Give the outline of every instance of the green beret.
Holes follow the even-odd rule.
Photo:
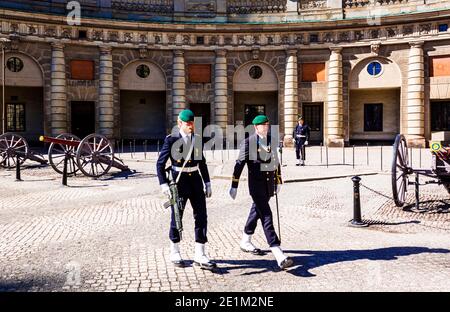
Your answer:
[[[191,110],[187,109],[182,111],[181,111],[178,117],[179,117],[180,120],[186,122],[194,121],[194,114]]]
[[[264,123],[269,122],[269,120],[267,116],[263,115],[259,115],[255,117],[252,122],[254,126],[255,125],[264,124]]]

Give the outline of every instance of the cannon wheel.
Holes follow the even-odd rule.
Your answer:
[[[401,207],[403,206],[405,202],[407,189],[409,181],[408,179],[408,175],[413,173],[411,167],[409,167],[409,163],[407,143],[403,135],[399,134],[396,137],[395,142],[393,147],[392,172],[392,186],[393,198],[396,206]]]
[[[22,165],[25,161],[27,157],[29,151],[29,147],[27,141],[21,136],[17,134],[13,133],[6,133],[0,136],[0,166],[4,168],[11,169],[16,167],[16,152],[19,153],[19,164]]]
[[[96,134],[91,134],[82,140],[77,151],[77,163],[79,168],[86,176],[96,178],[108,173],[114,162],[114,150],[108,139],[104,136]]]
[[[51,143],[49,147],[48,158],[49,158],[49,162],[53,169],[60,174],[63,174],[64,166],[64,160],[66,153],[69,157],[67,168],[67,175],[73,175],[79,170],[75,160],[76,158],[76,150],[74,147],[60,144]],[[62,139],[70,141],[80,141],[80,138],[72,134],[66,133],[62,133],[55,138]]]

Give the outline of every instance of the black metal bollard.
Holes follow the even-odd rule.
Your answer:
[[[68,161],[69,157],[66,155],[65,154],[64,160],[63,171],[62,184],[63,186],[67,186],[67,171]]]
[[[125,152],[124,151],[124,142],[122,138],[121,140],[121,153]]]
[[[160,151],[160,147],[159,138],[157,141],[157,153],[159,157]]]
[[[327,169],[329,167],[328,152],[328,145],[325,146],[326,152],[326,163]]]
[[[21,173],[20,162],[19,155],[16,155],[16,181],[18,182],[22,181],[21,177]]]
[[[132,145],[132,141],[130,139],[129,146],[130,146],[129,149],[131,158],[133,159]]]
[[[353,208],[353,219],[349,222],[349,226],[356,227],[365,227],[369,225],[363,222],[362,221],[361,214],[360,193],[360,184],[361,178],[358,176],[354,176],[353,178],[352,176],[353,186],[353,197],[354,201]]]

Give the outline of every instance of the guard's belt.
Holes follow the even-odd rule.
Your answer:
[[[295,135],[298,137],[307,137],[304,135]]]
[[[182,171],[182,167],[171,166],[174,171],[181,172],[181,171],[184,172],[189,173],[197,171],[199,168],[199,167],[198,165],[191,167],[185,167]]]

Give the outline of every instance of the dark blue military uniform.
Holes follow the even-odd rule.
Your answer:
[[[242,171],[246,163],[248,168],[248,183],[249,189],[253,202],[244,231],[248,235],[253,235],[257,225],[258,218],[261,220],[266,238],[270,247],[280,246],[280,241],[276,233],[274,228],[272,212],[268,202],[273,195],[277,185],[282,183],[281,176],[281,169],[276,150],[270,148],[270,138],[268,143],[267,141],[268,148],[262,144],[261,138],[255,133],[244,140],[241,144],[239,157],[235,164],[232,182],[232,188],[237,188]]]
[[[310,128],[307,124],[299,125],[297,124],[295,128],[293,133],[293,137],[295,141],[296,153],[296,159],[300,159],[305,160],[305,145],[304,145],[306,141],[309,141],[310,133]]]
[[[157,162],[157,173],[160,184],[169,183],[166,173],[166,162],[170,159],[172,165],[170,170],[175,181],[179,173],[182,175],[177,185],[180,198],[182,198],[184,208],[188,198],[193,208],[195,224],[195,241],[204,245],[207,241],[207,222],[206,199],[203,184],[210,182],[210,178],[205,158],[203,154],[203,147],[201,137],[196,134],[194,148],[190,158],[186,164],[185,168],[192,168],[198,166],[200,169],[193,172],[179,172],[174,170],[174,167],[182,167],[185,160],[183,157],[177,158],[171,151],[175,143],[175,154],[182,154],[185,158],[193,141],[189,139],[187,144],[180,144],[184,141],[180,133],[179,135],[170,135],[166,137]],[[180,241],[180,236],[175,223],[174,213],[172,208],[169,236],[172,242],[177,243]]]

